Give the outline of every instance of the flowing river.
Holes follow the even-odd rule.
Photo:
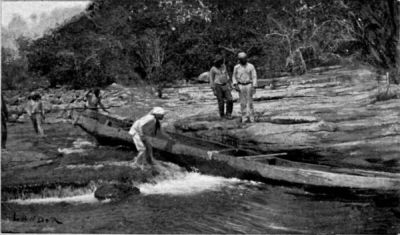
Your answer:
[[[141,194],[133,195],[118,201],[99,201],[94,196],[94,187],[89,187],[61,196],[53,196],[19,198],[2,202],[2,231],[9,220],[18,223],[23,227],[32,229],[27,232],[88,233],[291,233],[400,233],[400,207],[391,199],[383,200],[360,197],[349,199],[329,195],[312,193],[296,187],[275,186],[253,181],[207,175],[195,171],[187,171],[171,163],[162,163],[164,169],[152,181],[138,184]],[[40,149],[49,155],[61,155],[65,158],[76,155],[84,154],[87,159],[99,153],[125,157],[131,153],[117,148],[99,147],[93,144],[93,139],[70,125],[58,124],[46,126],[48,135],[45,139],[36,140],[24,132],[31,127],[26,124],[10,127],[11,137],[10,150],[23,143],[22,149]],[[86,165],[80,165],[83,169]]]

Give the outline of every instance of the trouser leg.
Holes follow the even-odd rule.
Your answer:
[[[220,117],[224,117],[224,107],[225,109],[224,100],[224,96],[222,86],[221,86],[217,84],[218,85],[215,85],[217,101],[218,101],[218,108],[220,116]]]
[[[36,120],[38,133],[42,136],[44,135],[44,132],[42,126],[42,118],[40,114],[36,114]]]
[[[146,142],[145,144],[146,148],[146,162],[149,164],[153,164],[154,160],[153,155],[153,149],[151,145],[150,144]]]
[[[138,134],[136,134],[132,136],[133,141],[135,145],[136,149],[138,152],[138,153],[134,162],[138,164],[143,164],[143,160],[145,156],[146,152],[146,148],[142,140]]]
[[[239,85],[239,91],[240,89],[239,98],[241,110],[242,122],[245,122],[247,118],[246,112],[247,100],[247,90],[245,85]]]
[[[254,114],[253,97],[253,92],[252,87],[250,84],[248,90],[247,105],[248,115],[250,119],[250,122],[254,122],[255,118],[254,120]]]
[[[34,129],[36,134],[38,134],[37,122],[35,114],[33,114],[33,117],[32,115],[31,119],[33,126]]]

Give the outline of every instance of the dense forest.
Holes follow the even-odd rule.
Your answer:
[[[91,3],[84,12],[74,17],[69,21],[47,32],[39,39],[18,38],[18,46],[22,56],[17,59],[25,61],[27,65],[16,70],[25,71],[33,78],[47,78],[50,86],[67,85],[74,87],[89,87],[106,85],[115,81],[136,83],[142,82],[161,88],[170,85],[183,79],[189,80],[208,70],[216,54],[224,55],[228,68],[232,69],[236,61],[236,54],[240,51],[248,52],[250,61],[256,66],[261,78],[271,78],[284,72],[296,75],[305,73],[313,67],[346,63],[368,63],[383,71],[390,71],[394,81],[398,81],[399,43],[399,3],[395,0],[330,0],[326,1],[314,0],[257,0],[253,1],[217,0],[144,0],[140,1],[118,0],[99,0]],[[7,51],[2,47],[2,65],[11,64],[14,59],[7,56]]]

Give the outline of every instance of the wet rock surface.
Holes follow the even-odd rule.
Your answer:
[[[386,101],[376,102],[376,94],[388,85],[377,79],[377,74],[366,68],[354,69],[336,68],[332,70],[322,70],[299,77],[291,78],[285,77],[274,80],[275,89],[271,89],[267,84],[264,89],[258,89],[255,98],[256,124],[240,124],[238,120],[240,116],[240,106],[236,103],[234,109],[235,121],[218,120],[216,102],[205,87],[203,97],[209,96],[200,109],[190,105],[191,111],[185,111],[187,107],[180,107],[179,111],[181,118],[174,125],[175,130],[199,137],[232,145],[236,147],[247,148],[262,152],[298,152],[298,157],[294,154],[290,154],[290,160],[345,167],[365,168],[385,171],[400,172],[400,131],[400,104],[399,99],[391,99]],[[400,87],[392,84],[390,88],[391,92],[399,94]],[[237,93],[233,92],[234,99],[237,99]],[[261,80],[260,84],[269,82]],[[309,154],[309,160],[305,155]]]
[[[134,188],[119,182],[151,182],[161,171],[157,169],[140,170],[129,165],[136,153],[125,147],[116,149],[75,142],[79,138],[92,140],[78,128],[72,128],[67,118],[67,108],[83,107],[85,90],[72,91],[61,89],[41,91],[47,114],[44,126],[47,136],[41,139],[36,136],[28,118],[22,113],[27,94],[17,91],[5,92],[13,118],[9,124],[9,139],[6,151],[2,150],[2,232],[71,233],[99,233],[122,232],[130,233],[169,232],[195,233],[206,232],[210,233],[239,232],[255,233],[328,231],[360,233],[398,231],[399,211],[398,205],[384,205],[366,200],[345,202],[321,198],[313,199],[312,194],[295,189],[265,186],[267,191],[243,189],[235,186],[229,191],[190,197],[162,197],[157,195],[143,196]],[[163,106],[169,111],[163,125],[169,130],[259,152],[286,152],[290,160],[353,168],[375,169],[384,171],[399,172],[400,133],[399,118],[400,103],[398,99],[376,102],[375,96],[379,89],[387,86],[376,81],[374,73],[367,69],[350,69],[335,68],[335,70],[321,70],[297,78],[285,77],[269,80],[260,80],[260,86],[255,96],[256,123],[241,124],[237,92],[233,92],[235,103],[233,120],[222,120],[218,117],[216,99],[207,84],[185,86],[165,89],[163,99],[158,99],[152,90],[144,92],[144,88],[130,88],[114,84],[102,90],[105,106],[113,106],[109,110],[115,116],[132,119],[142,116],[155,106]],[[83,188],[85,193],[89,192],[100,198],[115,198],[118,204],[75,205],[63,202],[50,205],[22,205],[7,203],[7,199],[26,198],[33,196],[69,196],[70,191],[81,192]],[[299,230],[279,230],[284,228],[270,225],[277,219],[289,228],[295,223]],[[394,85],[390,88],[398,93],[399,88]],[[89,185],[96,183],[97,192]],[[240,224],[237,230],[230,223]],[[347,219],[344,225],[343,218]]]
[[[256,124],[241,124],[239,119],[240,115],[237,92],[232,92],[235,103],[233,112],[234,120],[220,120],[217,113],[216,98],[207,84],[188,85],[177,88],[165,88],[163,99],[158,99],[151,89],[125,87],[118,84],[113,84],[102,90],[103,103],[110,108],[110,112],[117,117],[122,118],[137,119],[149,111],[155,106],[164,106],[168,111],[163,125],[169,130],[181,132],[234,146],[264,152],[299,151],[299,156],[305,148],[312,156],[311,163],[318,155],[318,163],[339,166],[368,168],[391,171],[400,171],[399,152],[400,154],[400,122],[400,99],[392,99],[385,101],[376,101],[377,94],[388,87],[385,81],[379,80],[379,76],[368,68],[352,69],[337,67],[315,69],[308,74],[298,77],[284,77],[259,81],[259,87],[255,96]],[[70,91],[59,89],[55,90],[42,91],[47,112],[58,114],[53,118],[46,119],[50,123],[64,123],[68,113],[64,109],[83,107],[85,90]],[[24,95],[17,92],[4,92],[10,101],[13,116],[12,120],[29,121],[23,113]],[[389,91],[400,95],[400,86],[392,84]],[[308,160],[292,158],[291,160]]]
[[[97,199],[102,200],[110,199],[113,200],[119,200],[127,197],[127,196],[140,194],[140,190],[138,188],[126,183],[125,184],[121,183],[117,183],[119,184],[104,184],[97,188],[94,195]]]

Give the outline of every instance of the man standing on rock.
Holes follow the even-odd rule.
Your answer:
[[[214,65],[210,71],[210,84],[212,91],[213,89],[214,94],[217,98],[220,117],[222,118],[226,117],[227,119],[231,119],[231,116],[233,108],[233,101],[231,93],[231,82],[224,63],[224,59],[218,55],[214,61]],[[226,101],[226,114],[225,111],[225,99]]]
[[[7,133],[7,128],[6,123],[8,120],[8,110],[6,106],[6,103],[2,94],[1,95],[1,128],[2,136],[1,143],[1,147],[3,150],[6,149]]]
[[[108,113],[110,111],[106,110],[106,109],[102,103],[100,93],[100,89],[96,88],[95,89],[88,91],[85,95],[86,101],[87,99],[86,106],[91,110],[97,110],[99,107]]]
[[[129,133],[132,137],[135,145],[138,152],[136,159],[132,164],[138,166],[143,169],[144,164],[153,164],[153,152],[152,147],[147,137],[156,135],[158,131],[161,131],[161,126],[160,121],[164,118],[165,112],[164,108],[158,107],[154,107],[150,113],[141,118],[134,122],[134,123],[130,129]]]
[[[45,118],[43,104],[41,100],[41,96],[37,93],[32,93],[28,98],[28,103],[26,109],[27,113],[31,120],[35,131],[38,134],[42,137],[44,137],[44,132],[42,126],[42,124]]]
[[[247,62],[247,55],[243,52],[238,53],[239,64],[235,65],[232,78],[233,84],[235,88],[239,93],[239,97],[241,109],[242,123],[246,122],[248,118],[251,123],[255,121],[254,117],[253,96],[256,92],[255,88],[257,87],[257,76],[255,68],[251,63]]]

